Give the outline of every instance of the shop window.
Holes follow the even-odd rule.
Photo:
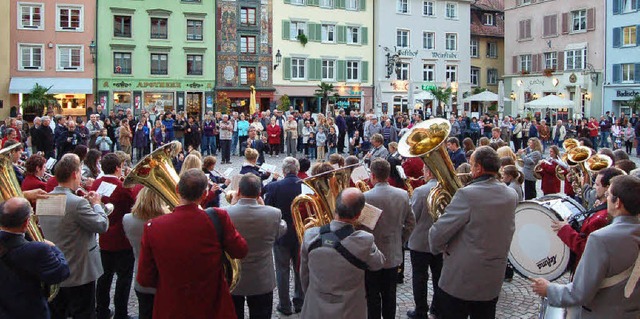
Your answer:
[[[131,16],[121,16],[117,15],[115,16],[114,17],[114,37],[120,37],[131,38],[131,28],[132,20]]]
[[[167,75],[168,73],[168,55],[166,54],[151,54],[151,62],[150,73],[153,75]]]
[[[194,41],[202,41],[203,39],[203,21],[201,20],[187,20],[187,40]]]
[[[71,6],[66,5],[62,6],[57,6],[57,31],[83,31],[83,6]]]
[[[155,110],[163,112],[170,112],[174,110],[174,93],[170,92],[144,92],[144,107],[146,111],[151,112]]]
[[[164,18],[151,18],[151,31],[150,38],[153,39],[167,39],[168,37],[168,29],[167,25],[168,23],[168,19]]]
[[[58,102],[61,108],[61,115],[86,115],[86,94],[57,94],[53,96]]]
[[[83,71],[83,50],[82,46],[57,46],[57,71]]]
[[[117,74],[131,74],[132,70],[132,64],[131,53],[127,52],[114,52],[114,73]]]
[[[44,13],[44,4],[38,3],[18,3],[18,9],[20,14],[18,22],[18,28],[21,29],[42,30],[44,29],[42,21]]]
[[[43,49],[43,45],[19,44],[19,70],[43,70],[43,63],[42,59]]]
[[[203,75],[203,55],[187,55],[187,75]]]
[[[117,110],[121,109],[123,110],[130,109],[132,105],[131,104],[132,99],[131,94],[130,92],[114,92],[113,95],[113,101],[114,109]]]

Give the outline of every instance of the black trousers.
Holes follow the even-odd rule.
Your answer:
[[[220,140],[222,156],[222,161],[223,163],[231,161],[230,160],[230,152],[231,140],[222,139]]]
[[[339,130],[337,146],[338,148],[338,153],[340,154],[344,153],[344,149],[345,143],[344,144],[346,133],[346,131],[344,130]]]
[[[438,318],[443,319],[466,319],[470,316],[471,319],[495,319],[496,306],[498,299],[498,297],[488,301],[469,301],[460,299],[450,295],[442,290],[439,290],[439,302],[441,306],[441,311]]]
[[[138,299],[138,304],[139,312],[138,319],[152,319],[153,309],[155,294],[142,293],[136,290],[135,292]]]
[[[265,294],[257,295],[246,296],[232,295],[237,317],[239,319],[244,319],[244,310],[245,298],[248,304],[249,312],[249,319],[270,319],[271,317],[273,305],[273,291],[270,292]]]
[[[135,260],[133,250],[113,251],[108,251],[100,250],[102,264],[104,271],[103,275],[97,280],[96,297],[97,304],[96,308],[98,319],[106,319],[110,318],[110,292],[114,274],[117,275],[114,299],[115,310],[114,319],[128,319],[128,305],[129,297],[133,276],[133,267]]]
[[[525,180],[524,183],[524,192],[525,200],[533,199],[537,197],[536,182],[537,181],[533,181]]]
[[[382,318],[387,319],[391,319],[395,318],[396,306],[396,295],[397,273],[398,267],[392,267],[394,268],[383,269],[376,271],[365,271],[365,284],[368,313],[368,319],[377,319]]]
[[[414,251],[411,249],[410,254],[411,258],[413,279],[412,278],[414,300],[415,304],[415,312],[417,316],[426,318],[429,312],[437,316],[439,313],[438,291],[440,290],[438,283],[442,269],[443,261],[442,254],[434,255],[430,253]],[[431,308],[429,307],[428,298],[428,291],[429,269],[431,270],[432,276],[432,282],[434,294],[432,298]]]
[[[70,317],[74,319],[96,319],[96,313],[95,309],[96,299],[95,280],[84,285],[72,287],[61,287],[58,294],[50,304],[51,319],[66,319]]]

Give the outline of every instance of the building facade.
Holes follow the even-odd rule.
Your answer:
[[[622,112],[628,115],[631,110],[626,101],[640,94],[640,1],[622,0],[615,0],[607,2],[606,11],[607,20],[606,37],[606,70],[604,90],[604,111],[611,111],[618,115]]]
[[[605,45],[605,16],[604,1],[589,0],[583,1],[567,1],[505,0],[505,91],[515,100],[506,107],[505,114],[516,115],[533,115],[537,117],[556,116],[560,119],[578,118],[602,114],[602,93]],[[524,103],[550,94],[555,94],[565,99],[573,101],[572,107],[557,109],[526,109]]]
[[[470,56],[468,46],[470,42],[470,1],[377,0],[374,20],[375,34],[375,58],[374,74],[376,85],[375,101],[378,112],[390,114],[397,112],[412,113],[415,109],[424,108],[426,113],[437,114],[462,111],[462,104],[458,105],[463,93],[470,90]],[[438,107],[428,91],[430,87],[451,87],[455,92],[451,102],[447,101],[447,107]]]
[[[49,88],[49,93],[54,94],[61,108],[61,114],[70,115],[85,115],[87,111],[94,103],[94,85],[95,65],[90,50],[90,46],[95,34],[95,1],[83,0],[67,0],[63,1],[45,0],[37,1],[29,0],[27,1],[10,1],[10,15],[11,31],[9,44],[10,50],[10,71],[11,79],[9,87],[10,105],[17,106],[21,104],[25,94],[29,93],[36,84]]]
[[[5,45],[0,48],[0,118],[5,118],[10,115],[10,109],[12,105],[10,104],[9,87],[11,75],[10,74],[11,67],[10,50],[10,46]],[[11,19],[3,19],[0,22],[0,41],[3,43],[10,43],[11,25]],[[10,1],[2,1],[0,4],[0,12],[10,12]]]
[[[239,0],[235,1],[217,1],[216,56],[217,60],[216,89],[218,103],[223,104],[225,98],[229,100],[233,111],[248,113],[251,87],[255,88],[257,110],[264,110],[269,109],[274,99],[274,90],[272,82],[273,59],[272,44],[272,4],[270,0]]]
[[[498,94],[498,82],[502,77],[504,73],[504,2],[500,0],[479,0],[471,5],[471,20],[470,25],[471,31],[470,50],[471,62],[470,81],[472,87],[477,87],[486,89]]]
[[[281,63],[274,63],[273,83],[275,88],[275,98],[280,99],[286,95],[294,108],[301,110],[315,112],[324,111],[325,102],[315,94],[321,83],[331,84],[334,88],[330,102],[339,107],[364,110],[372,109],[373,79],[372,75],[373,61],[372,25],[373,21],[373,0],[274,0],[273,5],[273,51],[281,54]],[[340,97],[333,96],[336,92]]]
[[[213,0],[180,0],[172,1],[150,0],[144,1],[112,0],[98,2],[98,19],[97,23],[100,27],[97,34],[98,52],[97,75],[98,103],[108,110],[131,109],[137,114],[143,109],[150,112],[183,111],[199,119],[205,111],[213,110],[214,102],[215,72],[215,4]]]

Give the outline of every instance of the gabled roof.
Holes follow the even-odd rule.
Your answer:
[[[470,29],[472,37],[473,36],[504,37],[504,0],[478,0],[471,5],[471,18]],[[483,15],[486,13],[494,15],[494,25],[484,25],[483,20]]]
[[[485,11],[503,12],[504,10],[504,0],[476,0],[475,2],[471,4],[471,9],[477,9]]]

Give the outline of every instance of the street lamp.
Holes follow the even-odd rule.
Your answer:
[[[274,69],[275,71],[280,64],[282,59],[282,56],[279,49],[278,49],[276,54],[275,56],[275,60]]]
[[[91,56],[92,54],[92,59],[94,63],[96,62],[97,46],[94,40],[93,39],[89,45],[89,49]]]

